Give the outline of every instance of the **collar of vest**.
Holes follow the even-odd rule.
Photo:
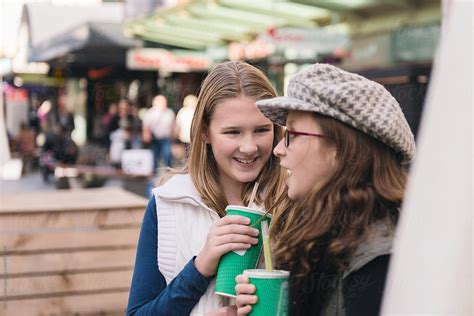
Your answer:
[[[189,174],[177,174],[172,177],[165,183],[161,186],[154,189],[153,194],[161,199],[172,202],[175,202],[193,205],[194,206],[202,207],[210,212],[217,213],[211,209],[203,202],[201,197],[194,185]]]
[[[390,224],[381,221],[376,223],[372,226],[365,242],[362,243],[355,251],[350,261],[349,266],[343,274],[343,278],[346,278],[351,273],[359,269],[372,260],[381,255],[386,255],[391,253],[394,238],[395,228]]]

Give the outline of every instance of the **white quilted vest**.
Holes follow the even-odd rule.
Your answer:
[[[162,186],[154,189],[153,194],[156,201],[158,225],[158,252],[157,259],[159,269],[168,284],[176,277],[193,256],[197,255],[204,245],[209,230],[212,224],[219,219],[217,213],[206,206],[195,188],[189,175],[179,175],[174,176]],[[214,293],[215,280],[212,280],[206,291],[192,311],[190,315],[203,315],[225,305],[227,301]]]

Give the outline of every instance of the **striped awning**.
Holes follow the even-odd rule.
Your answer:
[[[160,9],[153,14],[145,18],[127,22],[125,28],[127,34],[149,41],[171,46],[195,50],[204,50],[209,47],[226,45],[231,42],[244,42],[253,40],[259,34],[271,28],[289,26],[310,28],[329,23],[330,19],[330,11],[313,6],[287,1],[275,1],[265,0],[255,1],[221,0],[219,1],[194,1],[187,4],[167,9]]]

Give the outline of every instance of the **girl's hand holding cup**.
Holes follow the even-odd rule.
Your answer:
[[[245,315],[249,314],[252,310],[252,305],[257,303],[258,297],[253,294],[257,291],[255,285],[249,283],[248,277],[244,275],[237,275],[236,280],[237,284],[235,288],[237,294],[236,301],[237,311],[237,315]]]
[[[203,276],[208,277],[215,276],[219,262],[222,256],[230,251],[239,250],[245,250],[258,243],[258,230],[249,226],[250,222],[249,218],[235,215],[227,215],[215,222],[212,226],[207,236],[205,244],[203,248],[195,259],[195,265],[197,269]]]

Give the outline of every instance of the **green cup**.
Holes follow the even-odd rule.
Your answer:
[[[269,272],[263,269],[255,269],[253,270],[246,270],[242,273],[249,278],[249,283],[255,285],[256,289],[255,295],[258,297],[258,302],[252,306],[251,316],[263,316],[267,315],[286,316],[288,313],[288,285],[289,271],[275,270]]]
[[[217,272],[215,289],[215,293],[227,297],[236,297],[235,287],[236,285],[235,279],[237,275],[242,274],[245,269],[256,269],[260,255],[262,251],[262,244],[261,227],[260,223],[254,227],[260,231],[258,238],[258,244],[246,250],[238,251],[232,251],[224,255],[220,260]],[[248,207],[233,205],[226,206],[226,215],[237,215],[247,217],[250,219],[250,226],[256,224],[266,212]],[[268,213],[262,221],[266,221],[270,224],[271,216]]]

